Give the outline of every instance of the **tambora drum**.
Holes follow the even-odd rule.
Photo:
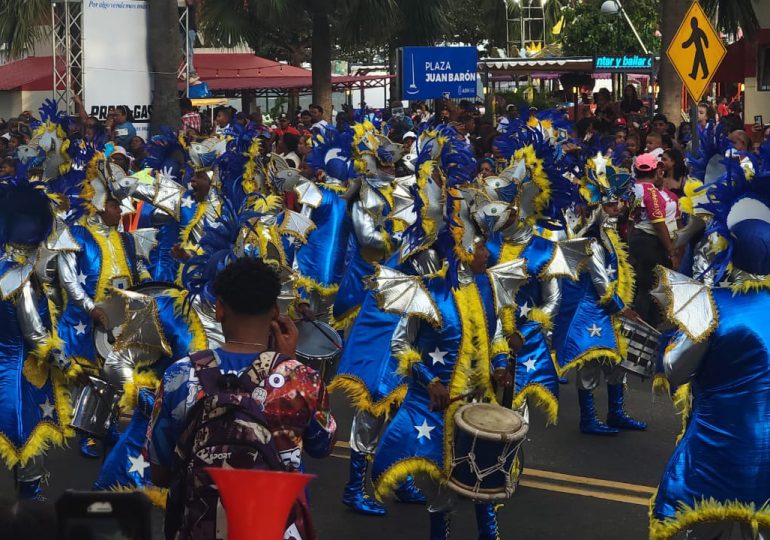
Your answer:
[[[454,414],[455,426],[452,453],[452,468],[448,484],[449,488],[461,495],[474,500],[486,502],[509,499],[516,488],[515,476],[519,471],[513,471],[519,448],[528,432],[528,425],[519,413],[495,404],[485,403],[470,403],[460,407]]]
[[[121,394],[120,390],[106,381],[96,377],[89,377],[89,382],[82,390],[74,406],[71,426],[78,431],[97,437],[102,437],[107,433],[116,411]]]
[[[621,317],[621,334],[627,341],[627,357],[621,360],[620,366],[630,372],[639,375],[643,378],[653,377],[659,351],[661,334],[656,329],[644,322]]]
[[[328,324],[318,321],[301,321],[296,323],[299,334],[296,351],[297,359],[306,365],[317,370],[326,384],[330,382],[336,371],[337,363],[342,353],[342,339],[337,331]]]

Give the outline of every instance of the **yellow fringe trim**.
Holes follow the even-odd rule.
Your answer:
[[[407,390],[407,385],[401,385],[391,392],[384,398],[376,402],[373,401],[370,393],[361,379],[349,374],[336,376],[328,388],[329,392],[341,391],[347,396],[354,408],[358,410],[364,410],[375,416],[389,416],[391,409],[399,407],[405,397]]]
[[[209,205],[209,201],[205,201],[201,202],[197,202],[197,207],[195,212],[188,224],[183,227],[179,234],[180,243],[184,244],[189,241],[189,239],[193,230],[196,226],[204,217]]]
[[[676,445],[680,442],[686,431],[691,411],[691,389],[689,383],[679,387],[674,394],[672,398],[674,407],[677,414],[681,416],[682,427],[681,431],[676,440]]]
[[[48,336],[31,351],[31,354],[38,362],[47,364],[47,360],[49,355],[52,350],[61,350],[63,347],[63,341],[59,336],[54,333],[54,334]],[[51,314],[52,320],[55,314]]]
[[[377,480],[375,486],[375,496],[379,502],[391,496],[399,486],[403,483],[407,476],[412,475],[423,474],[429,476],[431,480],[437,483],[443,483],[444,478],[438,466],[433,462],[424,458],[419,458],[413,457],[399,461],[390,466]]]
[[[553,322],[548,314],[544,312],[539,308],[532,308],[528,315],[528,319],[532,321],[540,323],[545,330],[553,330]]]
[[[127,493],[138,492],[144,494],[149,500],[152,505],[161,509],[165,510],[167,501],[168,493],[167,489],[149,485],[140,488],[117,485],[110,488],[111,491],[123,493]]]
[[[516,151],[511,161],[518,161],[523,159],[526,167],[530,175],[531,181],[538,187],[539,192],[533,199],[533,203],[536,214],[541,214],[550,200],[551,194],[550,182],[544,169],[542,159],[538,158],[533,146],[529,145]],[[535,218],[538,216],[530,216]]]
[[[152,371],[138,372],[134,371],[131,381],[125,383],[123,387],[123,394],[119,402],[119,407],[123,413],[132,413],[137,404],[138,394],[139,389],[144,388],[150,388],[155,392],[160,385],[160,381]]]
[[[652,389],[655,394],[670,396],[670,384],[668,380],[664,375],[659,373],[654,376],[652,382]]]
[[[635,294],[635,277],[633,268],[629,260],[628,250],[626,245],[620,238],[617,232],[613,229],[603,229],[616,254],[617,262],[618,278],[616,282],[618,295],[625,305],[630,305],[633,301]]]
[[[505,339],[497,339],[493,341],[492,346],[490,351],[491,359],[501,354],[510,355],[510,347]]]
[[[71,396],[60,373],[51,372],[54,395],[54,404],[60,425],[44,419],[35,427],[25,443],[21,448],[17,448],[4,434],[0,433],[0,457],[5,463],[9,469],[17,465],[24,466],[31,459],[46,452],[52,446],[63,446],[67,438],[74,436],[74,432],[69,425],[72,417]]]
[[[535,405],[541,408],[546,415],[547,421],[547,425],[554,425],[557,423],[559,406],[557,398],[544,386],[538,383],[529,383],[514,398],[512,408],[520,408],[531,396]]]
[[[446,191],[453,197],[453,214],[458,217],[456,223],[452,223],[451,232],[454,242],[454,252],[458,259],[467,264],[472,263],[474,257],[472,252],[468,252],[463,245],[463,241],[465,233],[465,226],[459,218],[461,212],[463,197],[459,190],[455,188],[450,188]]]
[[[422,361],[422,357],[420,353],[414,349],[410,348],[395,355],[399,363],[397,372],[402,375],[407,376],[411,376],[411,366],[414,364]]]
[[[589,348],[563,367],[557,367],[557,371],[560,377],[573,369],[579,368],[588,363],[594,361],[600,361],[614,365],[619,364],[622,358],[616,351],[603,347],[598,347],[594,348]]]
[[[169,289],[166,294],[170,297],[174,299],[174,312],[179,316],[183,317],[187,324],[192,337],[189,352],[197,352],[208,348],[208,339],[204,328],[195,310],[184,304],[189,291],[173,289]]]
[[[650,525],[649,530],[650,540],[667,540],[699,523],[730,522],[740,522],[750,524],[755,535],[760,528],[770,528],[770,509],[767,504],[759,508],[752,503],[748,504],[735,501],[720,502],[712,498],[695,503],[692,507],[680,502],[679,508],[673,518],[662,520],[657,519],[652,515],[655,497],[653,497],[650,507]]]
[[[127,264],[127,256],[124,249],[122,237],[116,229],[111,230],[107,237],[102,236],[98,231],[87,225],[88,230],[96,243],[99,247],[102,259],[94,297],[94,301],[98,303],[104,300],[111,287],[111,281],[119,277],[124,277],[130,285],[133,285],[132,277],[132,273]]]
[[[303,288],[309,291],[313,291],[317,292],[322,296],[327,297],[335,295],[338,291],[340,285],[336,284],[327,286],[321,284],[309,277],[305,276],[299,276],[295,282],[295,289]]]
[[[330,310],[330,325],[334,328],[339,331],[344,331],[351,327],[360,312],[361,306],[356,306],[350,310],[345,314],[338,318],[334,317]]]
[[[732,291],[734,296],[738,294],[746,294],[750,292],[761,291],[770,291],[770,276],[767,276],[760,280],[746,280],[740,283],[734,283],[729,286]]]

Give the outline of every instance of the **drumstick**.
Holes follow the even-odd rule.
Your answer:
[[[333,338],[329,336],[321,326],[314,320],[305,318],[304,321],[312,323],[327,340],[336,348],[341,351],[344,348],[338,344]]]

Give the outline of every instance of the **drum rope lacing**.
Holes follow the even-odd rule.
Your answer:
[[[475,458],[475,449],[480,430],[474,430],[473,438],[473,442],[467,456],[459,458],[453,457],[452,462],[452,470],[458,465],[467,462],[477,479],[474,487],[474,491],[479,491],[481,484],[486,477],[497,472],[502,472],[506,481],[506,491],[512,490],[513,483],[511,479],[510,471],[505,470],[505,466],[509,458],[517,452],[524,439],[506,441],[503,451],[497,459],[497,464],[491,466],[484,469],[479,468]]]

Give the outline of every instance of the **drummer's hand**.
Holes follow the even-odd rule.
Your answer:
[[[523,340],[522,336],[518,333],[513,333],[508,339],[508,343],[510,350],[510,352],[514,354],[518,352],[523,346]]]
[[[315,314],[308,303],[302,302],[297,305],[296,309],[298,313],[303,320],[310,321],[315,320]]]
[[[298,338],[298,331],[296,326],[290,318],[284,315],[279,315],[279,317],[271,322],[271,331],[274,341],[275,347],[275,351],[283,355],[291,358],[295,357]]]
[[[507,388],[513,386],[513,378],[509,370],[505,368],[498,368],[494,370],[493,376],[498,386]]]
[[[631,308],[626,307],[618,314],[623,317],[637,322],[641,322],[642,320],[641,316]]]
[[[438,381],[430,383],[427,388],[430,399],[430,410],[435,411],[442,411],[448,407],[450,400],[449,392],[446,386]]]
[[[96,325],[100,326],[105,329],[108,329],[109,322],[108,318],[106,314],[102,309],[98,307],[94,307],[90,312],[90,316]]]
[[[179,244],[175,244],[171,249],[171,254],[173,258],[179,261],[185,261],[190,258],[190,254]]]

